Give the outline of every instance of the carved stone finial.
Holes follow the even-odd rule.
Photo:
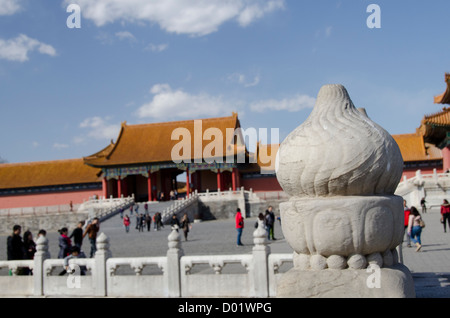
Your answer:
[[[393,138],[386,131],[355,108],[345,88],[341,85],[327,85],[321,88],[313,111],[304,123],[296,129],[284,140],[279,149],[277,177],[281,186],[289,195],[297,197],[315,197],[349,195],[361,195],[394,194],[403,170],[403,160],[398,146]]]
[[[414,286],[408,268],[396,262],[395,249],[403,240],[403,217],[402,198],[393,195],[402,175],[403,161],[399,148],[391,135],[361,112],[356,109],[343,85],[326,85],[320,89],[314,110],[304,123],[293,131],[281,144],[277,157],[277,177],[281,186],[291,197],[289,201],[280,204],[283,233],[294,252],[294,268],[283,276],[278,287],[278,295],[282,297],[311,297],[315,296],[338,297],[406,297],[414,295]],[[384,287],[378,291],[367,288],[366,266],[390,267],[383,274]]]
[[[169,249],[176,249],[180,248],[180,241],[181,241],[179,232],[176,231],[178,230],[172,230],[168,237],[168,241],[169,241],[168,245]]]

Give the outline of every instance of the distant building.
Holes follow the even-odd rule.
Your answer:
[[[393,136],[400,148],[404,162],[404,176],[410,177],[414,176],[416,171],[420,169],[424,173],[432,173],[435,168],[438,173],[447,172],[450,168],[450,108],[444,107],[441,112],[425,116],[421,122],[415,133]],[[433,99],[436,104],[450,104],[450,73],[445,74],[445,81],[447,85],[446,91]]]
[[[23,163],[12,163],[0,164],[0,209],[20,207],[48,206],[55,205],[69,205],[71,201],[75,204],[80,203],[93,196],[102,194],[100,174],[101,170],[93,168],[84,164],[83,159],[73,159],[71,160],[65,160]]]

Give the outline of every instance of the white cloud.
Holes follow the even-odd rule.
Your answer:
[[[250,82],[245,75],[240,73],[235,73],[229,76],[228,75],[228,79],[233,82],[236,82],[244,86],[245,87],[253,87],[258,85],[260,81],[260,76],[258,75],[254,77]]]
[[[134,35],[131,32],[127,31],[121,31],[116,33],[115,32],[115,36],[119,38],[121,40],[137,41]]]
[[[69,147],[67,144],[55,143],[53,144],[53,148],[58,149],[65,149]]]
[[[143,105],[137,110],[136,115],[141,118],[153,118],[159,120],[165,120],[168,118],[193,118],[201,116],[210,117],[228,114],[229,115],[235,106],[230,102],[225,101],[221,96],[217,97],[209,95],[205,93],[195,94],[189,94],[180,89],[174,90],[167,84],[157,84],[152,87],[150,91],[154,96],[150,102]]]
[[[11,61],[25,62],[29,60],[28,54],[33,51],[37,51],[42,54],[45,54],[51,56],[56,56],[56,50],[50,45],[41,42],[35,39],[29,37],[23,34],[21,34],[15,38],[7,40],[0,39],[0,59],[5,59]]]
[[[277,111],[283,111],[294,112],[309,108],[313,108],[315,103],[315,98],[305,95],[297,95],[291,98],[286,98],[281,100],[277,100],[273,99],[263,100],[251,103],[250,108],[254,112]]]
[[[245,105],[248,105],[253,112],[282,111],[294,112],[313,107],[315,103],[315,98],[305,95],[297,95],[293,97],[279,100],[271,99],[263,100],[247,103],[241,100],[231,101],[233,100],[219,96],[212,96],[206,93],[193,94],[186,92],[181,89],[173,89],[167,84],[157,84],[152,87],[150,91],[153,96],[151,101],[140,106],[134,114],[142,119],[147,118],[163,121],[175,119],[189,119],[203,117],[208,117],[225,116],[234,111],[238,111],[242,113],[245,111]]]
[[[88,138],[92,138],[98,140],[102,140],[106,139],[108,140],[116,138],[119,134],[121,125],[119,124],[113,124],[109,123],[110,118],[103,118],[97,116],[91,117],[86,119],[80,123],[80,128],[83,128],[89,130],[86,136],[79,136],[74,138],[74,143],[80,143],[84,142]]]
[[[0,16],[5,15],[12,15],[20,11],[21,7],[20,2],[21,4],[21,0],[0,0]]]
[[[75,3],[79,4],[84,18],[91,20],[99,27],[116,21],[138,23],[147,22],[159,24],[160,28],[170,33],[185,34],[201,36],[216,32],[222,24],[234,20],[244,27],[274,11],[283,9],[285,5],[284,0],[191,0],[187,1],[173,0],[135,0],[131,1],[117,0],[64,0],[65,4]]]
[[[166,50],[169,46],[168,44],[155,44],[151,43],[144,49],[146,50],[154,52],[161,52]]]
[[[240,13],[238,17],[238,21],[241,26],[247,26],[253,22],[254,20],[262,18],[264,15],[274,11],[279,10],[284,8],[284,1],[279,1],[274,0],[270,1],[266,1],[250,4],[245,7]]]

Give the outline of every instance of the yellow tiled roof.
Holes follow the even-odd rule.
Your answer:
[[[421,161],[438,160],[442,159],[442,155],[440,150],[432,144],[425,143],[423,137],[419,134],[415,133],[413,134],[406,134],[394,135],[392,136],[397,143],[400,149],[404,162],[417,161]]]
[[[227,147],[234,147],[233,152],[242,151],[243,148],[235,145],[231,145],[231,140],[225,140],[226,136],[227,128],[237,129],[241,127],[236,113],[229,117],[201,119],[201,131],[194,131],[196,127],[193,120],[159,123],[136,125],[129,125],[123,123],[116,143],[110,145],[101,151],[93,155],[84,158],[86,164],[96,167],[101,167],[164,162],[173,162],[172,149],[183,140],[183,138],[172,140],[172,134],[175,130],[180,129],[179,131],[189,132],[191,138],[190,142],[191,146],[191,159],[195,159],[196,152],[194,148],[195,144],[194,136],[200,137],[202,144],[201,153],[213,141],[207,140],[203,140],[204,133],[209,129],[218,129],[221,133],[223,137],[223,154],[227,154]]]
[[[83,159],[71,159],[69,160],[45,161],[41,162],[15,163],[0,164],[0,189],[22,188],[61,185],[75,184],[94,183],[102,181],[98,175],[101,170],[84,165]]]
[[[447,87],[446,91],[442,94],[434,98],[434,103],[439,104],[450,104],[450,73],[446,73],[445,76],[445,81],[447,85]]]

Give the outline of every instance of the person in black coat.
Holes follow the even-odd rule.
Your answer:
[[[82,221],[78,223],[77,228],[75,228],[69,238],[74,240],[74,245],[79,247],[81,249],[83,238],[83,230],[84,222]]]
[[[172,229],[177,231],[178,233],[178,229],[180,228],[180,223],[175,213],[174,215],[173,213],[171,223]]]
[[[21,260],[26,259],[26,252],[25,248],[24,243],[21,236],[20,237],[21,231],[21,226],[17,225],[14,225],[13,230],[13,234],[7,238],[7,256],[8,260]],[[17,275],[24,275],[28,274],[28,268],[19,267],[17,271]],[[9,275],[12,275],[11,270]]]
[[[21,226],[17,225],[14,225],[13,230],[13,234],[7,238],[7,256],[8,260],[21,260],[25,259],[26,255],[24,244],[20,235],[21,233]]]

